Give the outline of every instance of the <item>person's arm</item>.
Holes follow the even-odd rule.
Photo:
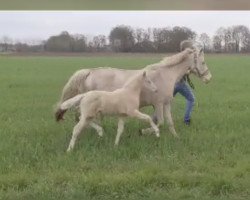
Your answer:
[[[195,89],[194,85],[191,80],[189,76],[190,75],[186,75],[185,79],[186,79],[187,82],[192,89]]]

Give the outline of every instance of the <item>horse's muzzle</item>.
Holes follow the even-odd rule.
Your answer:
[[[206,74],[208,75],[202,77],[202,81],[207,84],[208,83],[211,81],[212,77],[211,73]]]

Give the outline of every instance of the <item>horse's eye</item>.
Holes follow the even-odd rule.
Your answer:
[[[205,62],[202,62],[202,65],[205,65]]]

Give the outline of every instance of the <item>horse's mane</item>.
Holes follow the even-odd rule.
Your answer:
[[[171,56],[165,57],[159,62],[157,63],[151,64],[147,66],[146,65],[146,69],[150,70],[154,70],[161,67],[170,67],[178,64],[182,62],[189,54],[193,52],[194,51],[189,48],[188,48],[183,51],[177,54]]]

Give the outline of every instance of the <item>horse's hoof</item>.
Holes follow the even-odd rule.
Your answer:
[[[142,136],[143,134],[141,129],[139,129],[139,136]]]
[[[68,148],[67,150],[67,154],[68,153],[72,152],[72,148]]]
[[[102,139],[103,137],[103,135],[98,135],[98,139]]]

